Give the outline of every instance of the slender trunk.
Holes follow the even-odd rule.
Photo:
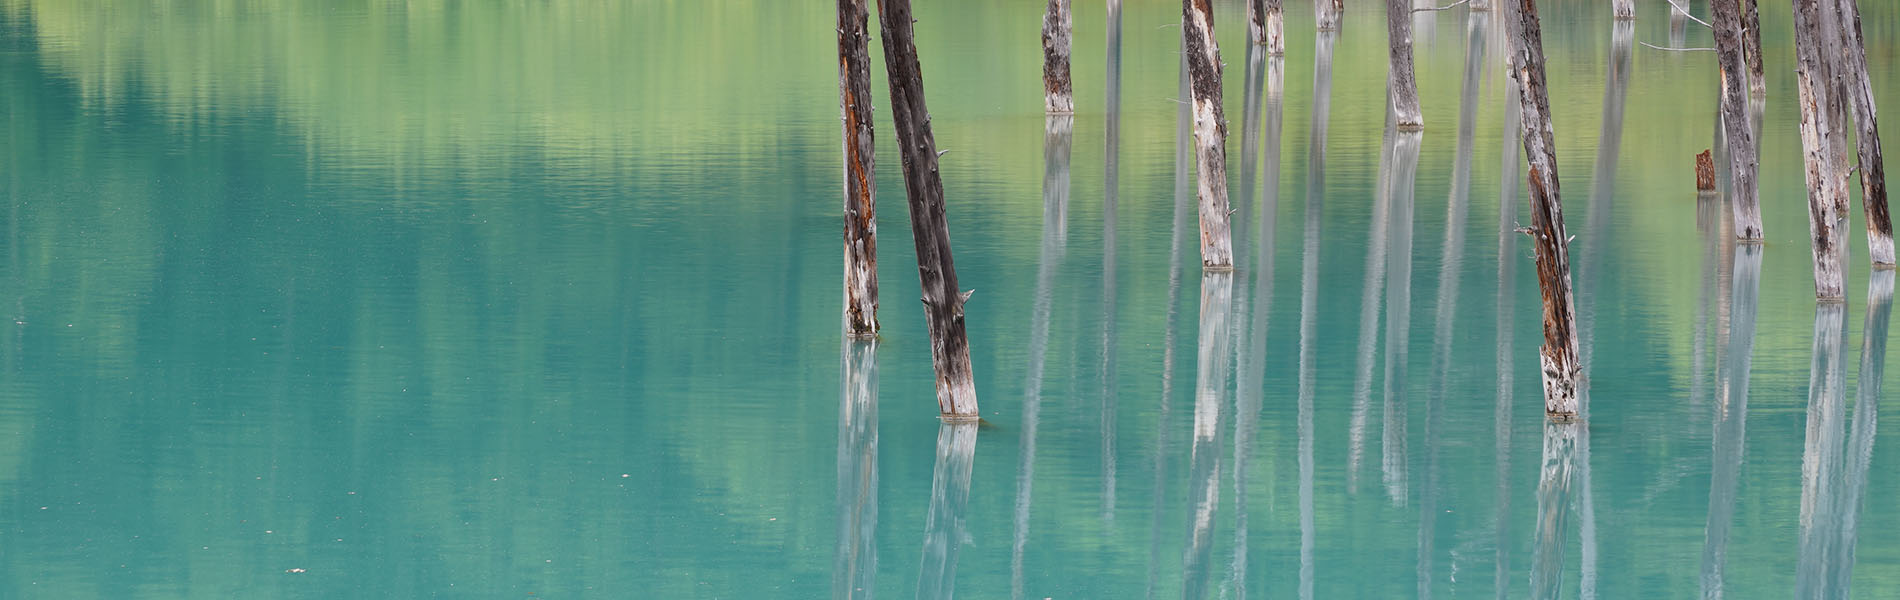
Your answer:
[[[1763,239],[1762,222],[1758,203],[1757,178],[1758,162],[1755,143],[1746,113],[1748,99],[1746,91],[1748,76],[1744,66],[1742,36],[1743,20],[1738,2],[1734,0],[1718,0],[1711,3],[1715,42],[1721,74],[1721,119],[1728,149],[1731,198],[1735,230],[1739,239],[1753,241]]]
[[[1250,39],[1254,44],[1266,46],[1268,56],[1280,56],[1284,54],[1284,17],[1281,0],[1247,0],[1247,18],[1249,25]]]
[[[1568,253],[1559,189],[1553,130],[1551,125],[1540,30],[1535,0],[1506,1],[1506,19],[1511,39],[1512,77],[1519,82],[1522,140],[1529,165],[1530,203],[1533,223],[1530,232],[1533,240],[1543,307],[1544,340],[1540,359],[1547,416],[1563,421],[1577,415],[1577,385],[1580,369]]]
[[[1044,52],[1043,76],[1045,88],[1045,109],[1048,114],[1071,114],[1074,110],[1070,63],[1073,22],[1069,0],[1049,0],[1043,23],[1041,38]]]
[[[1221,62],[1215,37],[1211,0],[1183,0],[1183,35],[1190,76],[1197,164],[1202,263],[1206,270],[1231,270],[1233,265],[1228,217],[1229,209],[1226,179],[1225,141],[1227,132],[1222,106]]]
[[[867,26],[867,9],[864,0],[838,0],[839,85],[842,111],[844,162],[844,294],[846,335],[853,337],[874,336],[880,327],[877,318],[877,291],[873,117]]]
[[[966,524],[978,425],[974,420],[953,421],[947,420],[940,424],[937,440],[930,501],[927,512],[917,598],[947,600],[954,597],[955,576],[960,545],[967,534]]]
[[[1800,128],[1804,150],[1816,297],[1834,301],[1844,297],[1844,268],[1847,261],[1846,232],[1849,197],[1843,144],[1845,134],[1838,130],[1841,119],[1840,87],[1834,73],[1838,36],[1833,33],[1832,11],[1824,9],[1823,0],[1794,0],[1794,22],[1798,61],[1796,77],[1801,113]]]
[[[1847,98],[1842,101],[1850,107],[1858,130],[1858,154],[1863,203],[1871,263],[1877,266],[1891,267],[1896,263],[1884,176],[1884,161],[1877,123],[1875,98],[1869,78],[1857,0],[1835,0],[1839,36],[1844,60],[1836,64],[1838,81],[1844,86]]]
[[[1413,58],[1412,23],[1413,11],[1408,0],[1386,0],[1386,12],[1388,24],[1389,59],[1387,84],[1389,100],[1397,128],[1401,131],[1415,131],[1423,128]]]
[[[878,518],[877,342],[870,341],[847,341],[844,347],[837,457],[838,536],[833,575],[833,599],[871,598],[873,594],[877,567],[876,535]]]
[[[1745,448],[1748,382],[1751,364],[1763,248],[1758,243],[1737,246],[1734,261],[1730,306],[1734,313],[1728,320],[1732,328],[1716,378],[1718,387],[1713,431],[1710,496],[1701,571],[1702,598],[1714,600],[1723,597],[1728,542]]]
[[[1741,5],[1744,57],[1748,68],[1750,94],[1756,98],[1765,97],[1765,80],[1758,7],[1757,0],[1740,0]]]
[[[1634,0],[1612,0],[1613,16],[1615,20],[1623,21],[1628,20],[1633,20],[1635,15],[1634,4]]]
[[[1344,9],[1343,0],[1315,0],[1315,8],[1316,27],[1318,31],[1325,32],[1331,31],[1335,32],[1340,30]]]
[[[964,307],[970,293],[958,292],[938,158],[925,99],[920,65],[913,40],[913,21],[909,0],[879,0],[879,15],[892,101],[893,117],[900,148],[926,319],[930,336],[940,414],[947,419],[975,420],[979,415],[966,330]]]

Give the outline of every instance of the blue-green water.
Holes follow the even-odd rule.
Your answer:
[[[1737,252],[1726,240],[1726,209],[1693,193],[1690,157],[1714,143],[1715,59],[1636,45],[1711,46],[1694,23],[1673,39],[1667,5],[1643,1],[1633,27],[1615,29],[1603,4],[1548,1],[1543,11],[1560,163],[1591,386],[1585,427],[1545,430],[1538,380],[1539,305],[1527,246],[1503,230],[1525,220],[1495,17],[1455,9],[1416,17],[1424,134],[1383,134],[1385,42],[1380,5],[1353,2],[1337,37],[1315,37],[1310,5],[1289,2],[1287,56],[1253,66],[1235,2],[1219,3],[1240,267],[1231,278],[1200,274],[1178,152],[1178,5],[1152,0],[1124,5],[1115,61],[1102,5],[1077,3],[1074,123],[1052,136],[1041,112],[1038,2],[918,2],[919,35],[962,284],[986,429],[940,428],[881,68],[876,69],[883,334],[875,346],[846,344],[840,329],[840,171],[833,6],[817,2],[264,2],[0,0],[0,161],[6,193],[0,288],[0,598],[702,597],[1228,597],[1527,597],[1537,576],[1555,573],[1562,597],[1884,597],[1900,589],[1899,425],[1876,428],[1885,323],[1866,298],[1865,244],[1856,233],[1848,305],[1818,308],[1812,297],[1787,7],[1763,3],[1769,92],[1762,112],[1764,247]],[[1896,9],[1864,2],[1877,99],[1900,107]],[[1541,494],[1546,454],[1572,469],[1568,494]],[[1541,522],[1561,526],[1562,544],[1539,547]]]

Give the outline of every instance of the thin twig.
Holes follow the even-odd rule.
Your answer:
[[[1433,11],[1441,11],[1453,8],[1465,4],[1471,0],[1460,0],[1448,5],[1440,7],[1422,7],[1414,8],[1412,12]]]
[[[1708,28],[1713,29],[1712,25],[1693,16],[1688,10],[1688,9],[1676,3],[1676,0],[1666,0],[1671,6],[1689,19]]]
[[[1667,47],[1657,46],[1644,42],[1638,42],[1642,45],[1654,49],[1669,51],[1716,51],[1716,48],[1700,47],[1691,47],[1687,48]]]

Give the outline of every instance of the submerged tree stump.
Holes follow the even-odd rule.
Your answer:
[[[1412,10],[1410,0],[1386,0],[1386,10],[1388,25],[1389,62],[1388,69],[1388,93],[1396,127],[1401,131],[1417,131],[1423,128],[1421,112],[1414,69],[1412,34]]]
[[[1729,156],[1731,201],[1736,238],[1748,241],[1761,240],[1763,235],[1756,180],[1758,167],[1755,141],[1746,111],[1748,101],[1746,87],[1748,75],[1744,66],[1742,36],[1743,22],[1739,2],[1735,0],[1719,0],[1711,3],[1715,43],[1721,75],[1721,119]]]
[[[1247,0],[1247,20],[1249,24],[1250,39],[1254,44],[1266,46],[1268,56],[1280,56],[1284,54],[1284,18],[1281,0]]]
[[[1805,175],[1808,186],[1809,216],[1816,297],[1825,300],[1838,300],[1844,297],[1844,268],[1846,261],[1846,230],[1849,197],[1843,133],[1838,130],[1842,123],[1841,86],[1834,70],[1839,39],[1832,28],[1838,25],[1822,0],[1795,0],[1793,4],[1795,33],[1798,59],[1796,79],[1801,115],[1800,128],[1804,151]]]
[[[1574,301],[1569,270],[1568,237],[1565,233],[1547,91],[1540,29],[1535,0],[1508,0],[1504,2],[1512,79],[1519,85],[1520,129],[1528,165],[1532,226],[1526,231],[1532,236],[1543,309],[1544,339],[1540,359],[1547,416],[1553,420],[1567,421],[1578,415],[1577,386],[1580,370]]]
[[[1315,0],[1315,9],[1316,29],[1321,32],[1340,31],[1344,7],[1343,0]]]
[[[1203,269],[1217,271],[1233,269],[1225,154],[1226,127],[1222,106],[1221,62],[1214,32],[1211,0],[1183,0],[1183,28],[1185,56],[1189,69],[1192,100],[1192,115],[1198,170],[1198,193]]]
[[[844,171],[844,301],[846,335],[850,337],[870,337],[877,333],[879,326],[876,314],[878,300],[877,293],[873,112],[868,49],[866,0],[838,0],[838,18],[839,86],[842,112]]]
[[[1044,51],[1044,68],[1045,106],[1047,114],[1069,114],[1074,111],[1070,63],[1073,22],[1069,0],[1049,0],[1046,13],[1044,17],[1041,37]]]
[[[1696,187],[1699,192],[1713,192],[1716,186],[1715,169],[1711,155],[1711,150],[1705,150],[1695,156],[1695,163],[1694,167]]]
[[[1634,13],[1634,0],[1612,0],[1613,16],[1615,20],[1633,20],[1635,16]]]
[[[1844,60],[1836,65],[1837,79],[1844,87],[1847,97],[1844,101],[1851,109],[1858,131],[1858,153],[1863,205],[1871,263],[1877,267],[1894,267],[1895,256],[1884,176],[1884,160],[1877,122],[1874,94],[1868,75],[1857,0],[1834,0],[1839,25],[1837,29]]]
[[[970,293],[958,291],[936,149],[925,99],[920,66],[913,39],[913,19],[908,0],[879,0],[879,13],[895,126],[900,149],[927,326],[929,331],[940,413],[946,420],[976,420],[979,416],[963,308]]]

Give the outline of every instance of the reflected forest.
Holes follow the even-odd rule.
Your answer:
[[[861,0],[811,1],[0,0],[0,572],[0,598],[1537,598],[1887,598],[1900,588],[1900,460],[1900,424],[1878,427],[1896,266],[1877,107],[1900,106],[1900,4],[1854,0]]]

